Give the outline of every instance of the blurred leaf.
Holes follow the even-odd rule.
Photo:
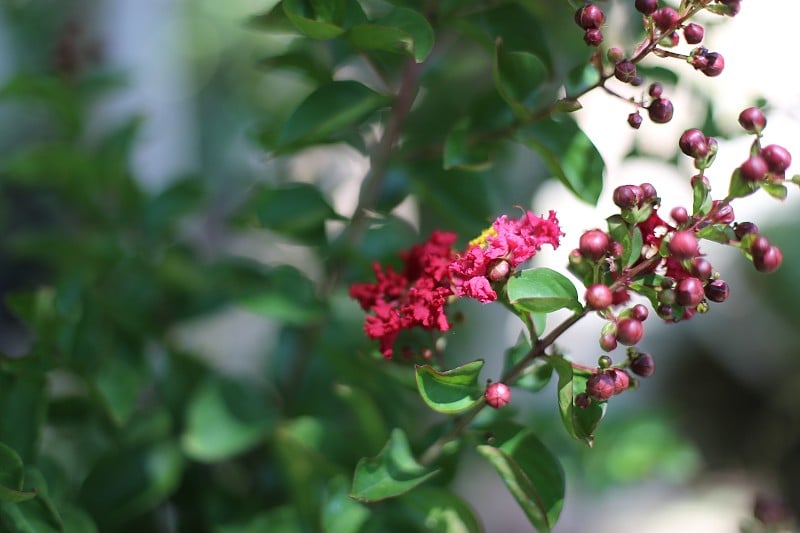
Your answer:
[[[283,54],[267,58],[258,63],[267,70],[280,69],[288,69],[296,71],[308,77],[320,85],[331,82],[332,80],[332,68],[321,59],[320,55],[310,48],[304,47],[299,49],[290,51]]]
[[[23,491],[24,477],[24,466],[22,461],[16,451],[0,442],[0,501],[16,503],[30,499],[36,496],[36,491]]]
[[[374,502],[398,496],[407,492],[424,482],[437,473],[439,470],[430,470],[416,462],[411,453],[407,438],[404,432],[399,428],[393,430],[390,438],[386,445],[376,457],[370,459],[366,458],[361,459],[357,464],[353,480],[350,496],[360,501],[369,502]]]
[[[379,450],[388,437],[389,433],[381,411],[373,398],[363,389],[349,385],[341,384],[334,384],[334,393],[348,404],[355,414],[363,434],[366,449],[373,450]]]
[[[580,199],[593,205],[597,203],[602,189],[604,165],[601,155],[591,141],[570,116],[562,116],[559,121],[549,118],[537,122],[518,131],[516,136],[517,140],[536,151],[553,174],[559,180]]]
[[[323,243],[325,239],[325,221],[343,219],[333,209],[318,188],[312,184],[302,183],[295,183],[276,187],[264,186],[258,190],[246,209],[255,211],[261,225],[272,230],[310,245]]]
[[[545,358],[540,357],[534,360],[514,384],[515,387],[522,388],[531,392],[537,392],[544,388],[550,381],[552,375],[553,367],[549,364]],[[506,350],[505,355],[505,362],[504,369],[507,371],[528,356],[531,351],[532,347],[528,339],[523,336],[516,345]]]
[[[219,526],[214,529],[214,533],[262,533],[275,531],[282,533],[304,533],[305,530],[296,509],[289,505],[283,505],[258,514],[248,520],[232,523],[228,523]]]
[[[522,427],[510,422],[504,422],[491,429],[491,444],[477,446],[477,451],[487,459],[497,471],[505,484],[520,505],[533,526],[540,532],[550,531],[557,521],[562,509],[565,489],[564,472],[556,457],[543,445],[530,429]]]
[[[565,92],[568,97],[575,97],[575,95],[580,95],[584,93],[590,88],[595,86],[600,82],[601,78],[600,74],[595,66],[590,63],[584,62],[571,70],[564,81],[565,85]]]
[[[479,359],[450,370],[439,372],[429,365],[415,365],[416,380],[420,396],[431,409],[446,414],[457,414],[473,408],[481,402],[483,398],[484,389],[479,382],[479,375],[484,363],[483,359]]]
[[[405,494],[399,499],[405,510],[406,519],[415,523],[418,531],[445,533],[479,533],[484,530],[481,526],[475,513],[466,502],[453,492],[444,488],[423,486]]]
[[[359,533],[371,514],[370,508],[354,500],[348,496],[348,481],[344,476],[332,478],[328,486],[327,494],[322,511],[322,531],[329,533]]]
[[[558,402],[562,420],[569,434],[578,440],[582,440],[591,446],[594,439],[593,432],[604,415],[607,403],[600,403],[592,401],[588,407],[584,409],[575,407],[574,397],[584,392],[589,373],[575,373],[570,362],[560,356],[549,356],[547,359],[559,375],[558,388]]]
[[[520,118],[529,118],[531,110],[536,108],[540,104],[535,97],[547,79],[547,69],[543,62],[536,56],[530,52],[518,51],[508,51],[503,45],[503,41],[497,40],[493,66],[493,75],[495,86],[498,92]]]
[[[45,419],[47,404],[46,382],[43,375],[35,374],[12,374],[0,371],[0,440],[15,451],[25,463],[34,463],[37,453],[40,433]]]
[[[508,297],[511,304],[520,309],[536,313],[549,313],[564,308],[578,311],[583,308],[578,300],[577,291],[573,283],[562,274],[551,269],[543,267],[524,270],[515,274],[508,280],[507,289]]]
[[[178,488],[184,466],[184,460],[177,445],[169,441],[152,446],[128,449],[119,449],[111,451],[95,463],[81,487],[80,498],[81,502],[98,522],[101,530],[107,530],[131,518],[154,508],[164,501]]]
[[[100,366],[94,369],[93,382],[105,408],[111,419],[119,427],[124,426],[134,411],[141,391],[147,382],[147,377],[143,369],[134,365],[118,354],[114,354],[105,358]]]
[[[320,523],[323,511],[320,506],[324,493],[328,486],[328,480],[337,476],[344,476],[345,472],[341,466],[333,461],[333,457],[326,447],[327,441],[331,440],[331,427],[325,425],[321,419],[308,416],[301,416],[280,425],[275,434],[274,445],[278,462],[286,479],[284,486],[300,516],[307,522]]]
[[[537,57],[541,60],[548,72],[553,69],[549,45],[546,38],[546,33],[541,26],[539,20],[528,10],[517,3],[505,3],[498,6],[467,17],[468,22],[480,28],[485,34],[484,46],[493,48],[499,37],[507,50],[528,52]]]
[[[448,133],[445,139],[444,152],[444,169],[458,168],[468,170],[480,170],[488,168],[491,163],[491,153],[490,146],[486,143],[480,143],[470,142],[470,136],[472,133],[468,125],[470,123],[466,120],[462,120]]]
[[[289,20],[302,34],[314,39],[332,39],[342,34],[344,30],[339,24],[343,19],[343,13],[337,11],[335,4],[343,4],[343,2],[327,1],[310,2],[306,0],[283,0],[282,4],[283,10]]]
[[[430,25],[423,15],[414,10],[405,8],[395,8],[387,15],[369,23],[354,26],[347,33],[345,37],[355,48],[369,50],[380,50],[397,53],[406,53],[414,57],[418,63],[424,62],[433,47],[434,33]]]
[[[59,509],[63,524],[65,533],[79,532],[82,533],[97,533],[99,530],[90,515],[81,509],[70,505],[60,504]]]
[[[413,48],[412,52],[417,62],[421,63],[427,58],[433,48],[435,35],[433,29],[427,19],[417,10],[399,7],[389,12],[389,14],[376,21],[380,24],[399,29],[409,34],[413,39]]]
[[[331,82],[321,86],[305,99],[292,114],[284,125],[278,139],[279,149],[283,150],[302,145],[328,141],[335,135],[341,134],[342,131],[355,126],[369,114],[391,103],[391,98],[377,93],[358,82],[349,80]]]
[[[454,169],[442,171],[440,164],[435,167],[423,166],[412,167],[413,189],[420,201],[436,213],[443,220],[442,224],[450,227],[457,232],[467,235],[478,235],[487,225],[487,221],[492,220],[494,194],[490,178],[483,174]]]
[[[252,448],[265,440],[275,427],[276,419],[273,402],[263,391],[250,383],[219,378],[208,381],[195,392],[188,402],[186,428],[182,440],[182,448],[189,457],[202,462],[212,462],[228,459]]]
[[[252,312],[286,322],[295,325],[302,325],[314,322],[325,316],[326,308],[323,302],[318,298],[313,284],[308,278],[295,268],[288,265],[280,265],[267,273],[264,277],[260,287],[250,289],[247,294],[237,296],[237,303]]]

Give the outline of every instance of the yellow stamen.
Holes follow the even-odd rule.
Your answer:
[[[479,236],[468,243],[470,247],[475,246],[480,246],[481,248],[485,248],[487,244],[488,237],[493,237],[497,236],[497,232],[494,227],[489,227],[481,232]]]

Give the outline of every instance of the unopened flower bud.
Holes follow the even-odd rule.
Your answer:
[[[497,382],[489,385],[486,390],[485,395],[485,399],[488,405],[496,409],[502,408],[510,402],[511,394],[510,388],[503,383]]]

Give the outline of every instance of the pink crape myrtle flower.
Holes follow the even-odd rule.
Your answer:
[[[425,243],[413,247],[400,255],[404,262],[403,273],[397,273],[389,266],[385,272],[377,262],[373,266],[376,278],[375,283],[356,283],[350,286],[350,296],[358,301],[363,309],[369,313],[365,319],[364,330],[368,337],[378,340],[380,352],[389,360],[393,355],[395,341],[402,330],[420,327],[429,330],[447,331],[450,327],[444,308],[453,292],[451,287],[449,265],[455,258],[452,247],[456,239],[455,233],[435,231]]]
[[[467,251],[450,264],[450,272],[453,277],[454,291],[457,296],[473,298],[485,304],[496,300],[497,296],[487,276],[491,267],[499,261],[507,261],[512,270],[534,256],[544,244],[550,244],[554,249],[558,247],[562,234],[555,212],[551,210],[547,218],[538,217],[528,210],[518,219],[510,219],[505,215],[497,218],[490,228],[486,230],[477,238],[470,242]]]

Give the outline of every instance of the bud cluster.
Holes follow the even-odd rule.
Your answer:
[[[699,45],[705,37],[705,28],[690,19],[703,10],[719,15],[735,16],[739,11],[739,0],[695,1],[681,2],[679,9],[669,6],[659,6],[659,0],[635,0],[634,6],[642,16],[642,27],[646,38],[634,48],[633,55],[627,56],[622,48],[614,46],[607,49],[605,56],[611,68],[605,68],[603,55],[599,50],[592,54],[591,62],[598,70],[601,77],[600,85],[609,93],[634,104],[637,110],[628,115],[627,119],[630,126],[638,130],[643,120],[639,110],[645,109],[651,121],[658,124],[669,122],[672,118],[674,111],[672,101],[662,95],[660,84],[650,85],[649,100],[630,98],[617,93],[605,86],[605,81],[612,77],[624,83],[637,87],[645,82],[637,70],[637,64],[651,53],[659,57],[679,59],[688,63],[708,77],[719,76],[724,71],[725,61],[723,55],[718,52],[710,51],[705,46],[697,46],[686,55],[668,50],[680,45],[681,37],[689,45]],[[604,12],[597,4],[587,1],[574,12],[575,23],[584,31],[584,42],[591,47],[600,47],[604,39],[601,27],[607,20]]]
[[[775,187],[780,186],[785,193],[785,174],[791,163],[791,156],[785,148],[772,144],[762,148],[759,142],[767,120],[758,108],[749,108],[740,113],[739,122],[746,131],[757,136],[748,158],[734,173],[731,179],[731,192],[724,199],[712,200],[709,182],[704,173],[713,163],[718,150],[718,142],[698,129],[687,129],[680,137],[678,145],[682,153],[694,159],[694,165],[701,172],[690,179],[694,194],[692,210],[677,205],[669,211],[670,222],[660,217],[661,199],[652,183],[622,185],[613,190],[613,200],[621,213],[608,217],[608,231],[597,228],[585,231],[580,237],[578,246],[569,256],[569,268],[586,286],[584,297],[586,310],[597,312],[606,322],[600,331],[599,346],[609,353],[621,344],[628,347],[629,359],[623,367],[640,376],[650,376],[654,369],[652,355],[640,353],[635,347],[643,338],[648,309],[644,304],[629,305],[632,292],[648,298],[658,317],[670,322],[684,320],[710,309],[710,304],[726,302],[730,294],[730,286],[713,267],[702,251],[700,244],[704,239],[741,248],[759,272],[774,272],[782,263],[782,251],[765,237],[753,222],[737,222],[731,204],[734,199],[749,194],[761,186],[774,196],[782,197]],[[595,373],[588,379],[586,396],[575,400],[577,405],[588,405],[589,400],[603,401],[620,392],[621,368],[611,368],[607,356],[603,356]],[[744,183],[747,189],[740,189],[738,183]]]

